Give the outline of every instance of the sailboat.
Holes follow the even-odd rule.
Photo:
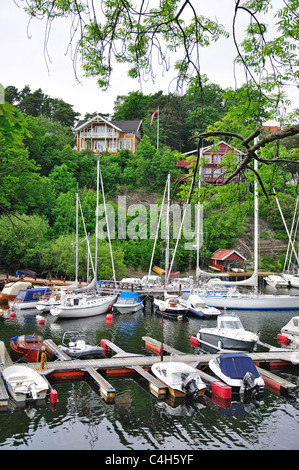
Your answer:
[[[221,309],[248,310],[295,310],[299,309],[299,296],[289,295],[275,295],[258,293],[258,237],[259,229],[258,225],[259,221],[258,192],[257,181],[255,178],[254,191],[254,271],[251,277],[247,279],[239,281],[226,281],[219,279],[211,279],[206,285],[194,290],[204,301],[207,305]],[[238,286],[242,286],[253,287],[253,291],[249,291],[245,293],[239,291]],[[255,159],[255,169],[257,172],[257,162]]]
[[[96,220],[96,241],[95,256],[94,279],[88,286],[81,288],[74,289],[74,292],[66,295],[59,305],[57,305],[50,309],[51,315],[61,318],[82,318],[94,316],[106,313],[116,300],[117,298],[117,294],[108,295],[104,296],[97,293],[97,246],[98,224],[98,211],[99,189],[99,179],[101,176],[101,182],[104,204],[105,206],[105,200],[102,176],[100,172],[99,161],[97,159],[97,197]],[[107,219],[108,234],[111,257],[115,285],[116,287],[116,283],[114,265],[110,240],[109,225]],[[75,287],[77,283],[77,270],[78,260],[77,255],[78,241],[76,237],[76,276]],[[105,207],[106,219],[107,217],[106,205]],[[77,226],[75,231],[78,233]]]

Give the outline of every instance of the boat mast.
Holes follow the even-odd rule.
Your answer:
[[[110,253],[112,266],[113,276],[115,287],[115,289],[117,289],[117,285],[115,273],[114,261],[113,257],[111,241],[109,225],[107,210],[105,197],[104,188],[101,171],[99,167],[100,180],[101,182],[101,187],[103,199],[104,208],[106,221],[107,227],[108,242],[109,242]]]
[[[258,190],[258,186],[257,177],[255,177],[254,182],[254,274],[255,278],[254,279],[255,283],[254,284],[254,289],[257,294],[258,288],[258,255],[259,257],[258,251],[259,229],[259,211]],[[256,159],[254,159],[254,169],[257,175],[258,169],[258,163]]]
[[[76,195],[76,259],[75,276],[75,282],[77,285],[78,281],[78,197],[79,197],[77,192]]]
[[[167,183],[167,202],[166,223],[166,243],[165,264],[165,288],[166,288],[168,281],[169,261],[169,234],[170,226],[169,222],[170,210],[170,174],[168,174]]]
[[[95,243],[95,261],[94,266],[95,280],[97,283],[97,275],[98,255],[98,222],[99,202],[99,158],[97,158],[97,176],[96,195],[96,225],[95,234],[96,238]],[[97,289],[97,284],[96,287]]]

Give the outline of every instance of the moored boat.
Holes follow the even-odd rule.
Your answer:
[[[69,294],[66,298],[62,300],[60,304],[50,309],[51,315],[61,318],[82,318],[94,316],[106,313],[116,300],[117,295],[102,296],[98,294],[80,294]]]
[[[187,306],[183,306],[180,302],[180,300],[176,297],[170,297],[163,300],[157,299],[155,298],[153,303],[157,310],[157,312],[162,313],[169,317],[176,318],[182,317],[187,315],[188,311],[189,310]]]
[[[140,297],[139,293],[132,291],[125,291],[120,293],[117,300],[113,306],[114,309],[121,313],[126,313],[135,312],[143,308],[143,304],[140,298]]]
[[[21,359],[27,362],[38,362],[41,360],[41,356],[42,352],[45,352],[48,359],[52,360],[56,360],[57,358],[54,352],[45,344],[42,336],[34,333],[32,334],[27,334],[15,336],[10,339],[10,343],[11,353],[14,358]]]
[[[299,316],[293,316],[286,325],[282,327],[280,334],[277,335],[278,342],[286,345],[290,345],[296,348],[299,347]]]
[[[43,312],[50,312],[50,309],[55,307],[59,305],[62,299],[66,296],[66,292],[62,290],[58,290],[60,291],[55,291],[50,294],[48,293],[42,298],[38,301],[36,305],[36,309]]]
[[[208,328],[204,327],[199,329],[197,337],[199,344],[201,340],[220,349],[227,349],[237,351],[243,351],[252,352],[255,348],[259,339],[258,335],[252,332],[245,330],[239,318],[233,314],[223,314],[217,318],[217,326],[213,328]]]
[[[49,388],[48,381],[35,370],[25,365],[13,365],[5,368],[2,373],[2,376],[10,395],[15,401],[20,402],[45,399]]]
[[[265,277],[264,278],[264,279],[269,286],[277,288],[286,288],[290,287],[289,282],[279,275],[270,275]]]
[[[173,397],[178,398],[188,397],[195,399],[205,394],[206,387],[201,378],[198,370],[189,365],[182,362],[167,362],[163,361],[154,364],[151,368],[152,373],[168,387],[169,392]]]
[[[217,356],[209,361],[209,366],[212,372],[223,382],[232,387],[232,390],[242,393],[258,394],[263,392],[265,384],[251,358],[245,354],[241,353],[226,353]]]
[[[70,332],[65,332],[62,339],[62,344],[58,346],[69,356],[72,358],[81,359],[79,358],[86,359],[97,358],[104,355],[104,348],[97,346],[87,344],[83,338],[82,334],[76,331],[68,331]]]
[[[196,316],[200,318],[212,318],[217,317],[217,316],[222,314],[222,312],[218,309],[217,308],[208,306],[200,296],[192,294],[187,298],[180,298],[180,302],[182,306],[186,306],[191,314]]]
[[[34,309],[36,306],[38,301],[47,293],[51,293],[51,290],[47,287],[37,287],[35,288],[24,289],[20,290],[18,294],[14,300],[9,302],[9,307],[16,309]]]
[[[19,281],[15,281],[17,282],[10,282],[5,285],[2,290],[0,294],[0,302],[6,302],[11,301],[15,299],[20,290],[21,290],[33,287],[31,282]]]

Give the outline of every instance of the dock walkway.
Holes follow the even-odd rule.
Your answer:
[[[102,340],[108,348],[117,353],[110,358],[90,359],[71,359],[64,353],[60,349],[52,340],[45,340],[50,347],[57,352],[58,361],[49,361],[47,364],[47,370],[42,373],[55,375],[55,372],[68,371],[83,371],[95,380],[99,385],[101,393],[107,401],[113,401],[115,394],[115,390],[103,376],[102,374],[111,370],[118,370],[125,375],[126,371],[134,371],[149,382],[150,391],[159,398],[165,397],[167,387],[147,371],[151,366],[161,360],[160,355],[153,356],[149,356],[138,354],[127,353],[113,343],[108,340]],[[299,365],[299,353],[278,349],[274,351],[247,353],[259,367],[259,371],[265,381],[276,388],[283,389],[293,389],[295,386],[289,382],[260,367],[261,364],[273,363],[280,365],[290,364],[295,365]],[[189,354],[178,350],[147,336],[142,338],[145,342],[146,347],[150,346],[150,349],[159,355],[162,347],[163,347],[163,361],[168,362],[174,362],[178,361],[188,363],[200,369],[208,364],[211,359],[215,357],[215,354]],[[5,347],[4,343],[0,341],[0,372],[5,368],[12,364],[11,360]],[[8,396],[2,379],[0,379],[0,406],[7,404]],[[39,369],[40,363],[28,363],[27,366],[35,369]],[[211,382],[215,380],[203,372],[201,373],[206,375],[205,379]]]

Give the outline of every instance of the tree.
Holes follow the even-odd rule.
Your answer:
[[[149,75],[154,81],[156,62],[167,71],[171,63],[177,74],[177,84],[178,88],[195,74],[198,79],[198,87],[203,93],[203,82],[201,72],[201,48],[209,46],[220,38],[230,40],[229,34],[221,24],[201,14],[201,3],[194,0],[161,0],[151,7],[150,3],[139,2],[135,5],[123,0],[101,0],[98,11],[94,8],[95,4],[86,0],[54,3],[50,0],[46,0],[41,4],[39,0],[29,0],[26,9],[31,18],[37,17],[45,19],[49,23],[55,19],[69,16],[79,35],[71,34],[72,41],[77,41],[77,54],[81,53],[83,66],[86,75],[97,77],[99,87],[108,88],[115,63],[127,63],[129,67],[128,75],[140,80]],[[298,57],[298,0],[290,0],[278,6],[273,0],[237,0],[230,4],[233,29],[232,38],[237,54],[235,63],[242,66],[247,84],[246,93],[249,104],[252,99],[253,84],[265,98],[273,118],[281,111],[281,107],[290,104],[286,98],[284,91],[288,86],[297,86],[299,80]],[[256,132],[244,135],[239,139],[245,151],[244,163],[235,172],[240,172],[250,167],[251,161],[257,157],[256,151],[270,142],[299,133],[299,125],[287,125],[293,121],[285,120],[287,126],[269,138],[258,125]],[[238,30],[241,14],[247,18],[248,25],[242,38],[238,40]],[[256,147],[252,142],[256,136],[262,137]],[[230,182],[236,173],[227,178],[226,183]],[[209,137],[201,134],[198,138]]]
[[[8,103],[6,103],[0,106],[0,176],[1,180],[0,189],[0,214],[5,214],[9,215],[13,212],[25,213],[35,208],[38,204],[39,195],[38,186],[44,183],[39,173],[39,167],[35,162],[29,158],[29,154],[24,143],[24,138],[30,136],[25,117],[14,107]]]

